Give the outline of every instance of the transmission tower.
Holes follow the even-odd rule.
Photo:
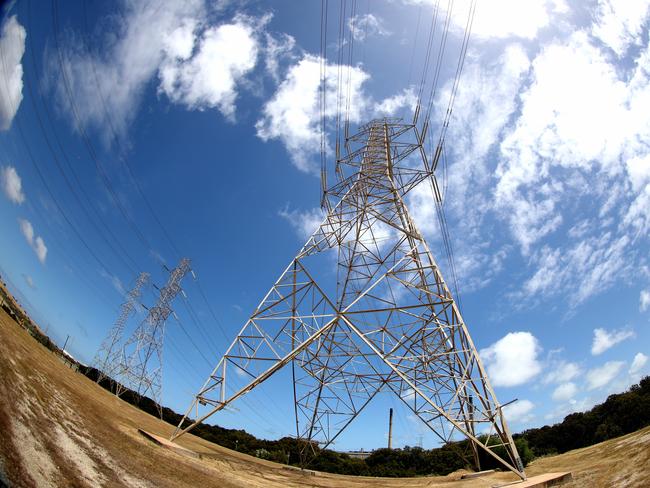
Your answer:
[[[121,350],[119,345],[122,340],[126,323],[133,312],[141,294],[141,289],[148,281],[150,276],[148,273],[142,272],[137,279],[135,285],[126,295],[126,301],[122,304],[118,318],[101,345],[93,360],[93,365],[98,369],[97,383],[106,378],[114,379],[120,370],[120,364]]]
[[[190,260],[184,257],[171,272],[166,285],[162,288],[156,305],[148,310],[148,314],[125,344],[121,353],[119,377],[116,393],[119,397],[128,388],[132,389],[140,397],[148,395],[155,401],[161,414],[160,404],[162,385],[163,346],[164,341],[165,323],[172,311],[171,303],[181,290],[180,282],[190,270]]]
[[[396,395],[414,413],[445,443],[466,438],[476,451],[483,451],[525,480],[523,466],[492,387],[454,299],[422,235],[413,223],[404,199],[421,182],[431,185],[437,200],[440,196],[433,173],[436,161],[429,162],[423,148],[424,137],[415,125],[391,118],[369,122],[346,141],[347,155],[337,161],[337,182],[326,191],[328,214],[249,318],[194,399],[171,439],[176,438],[243,396],[287,366],[292,377],[296,436],[312,447],[316,441],[324,448],[330,445],[381,390]]]

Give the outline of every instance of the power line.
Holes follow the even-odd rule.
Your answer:
[[[134,174],[128,159],[124,156],[125,152],[120,142],[120,138],[116,130],[101,87],[97,73],[91,46],[88,24],[87,6],[86,2],[83,2],[83,16],[85,32],[83,39],[83,43],[89,58],[90,64],[97,90],[113,139],[118,146],[118,158],[127,171],[127,173],[145,203],[148,210],[162,231],[163,234],[176,254],[176,258],[180,257],[181,253],[171,237],[165,226],[152,205]]]
[[[27,86],[33,108],[43,137],[55,163],[57,169],[63,178],[71,194],[73,195],[79,206],[92,226],[122,263],[133,275],[136,275],[138,266],[114,234],[109,229],[105,221],[97,212],[75,172],[55,130],[53,128],[53,133],[57,142],[62,155],[75,179],[76,186],[71,182],[62,166],[49,138],[42,118],[37,106],[35,95],[28,77],[26,77],[25,82]],[[30,36],[30,55],[35,74],[37,72],[34,54],[34,50],[32,36]],[[46,103],[42,100],[47,118],[52,128],[54,127],[51,115]],[[119,247],[120,252],[115,248],[111,241],[98,226],[97,222],[101,223],[105,231]],[[84,205],[77,191],[77,187],[85,198],[87,205]],[[94,217],[90,215],[89,208],[93,211]],[[31,14],[28,21],[31,27]],[[125,255],[129,262],[125,261]]]
[[[21,139],[28,156],[28,159],[38,175],[39,178],[60,214],[86,249],[93,257],[104,271],[110,275],[108,266],[98,256],[90,246],[70,219],[59,203],[46,179],[43,174],[30,148],[23,130],[20,120],[16,117],[15,122]],[[4,52],[0,51],[3,68],[7,73]],[[7,80],[5,76],[4,83],[6,92],[8,92]]]
[[[52,0],[52,15],[55,44],[57,54],[56,58],[58,62],[59,68],[62,78],[64,89],[68,99],[70,110],[75,120],[78,129],[89,155],[93,161],[102,182],[110,195],[111,199],[141,243],[147,251],[152,252],[152,247],[147,239],[138,227],[120,200],[103,166],[85,129],[78,112],[72,93],[72,89],[66,72],[64,59],[60,43],[60,31],[58,23],[58,0]]]

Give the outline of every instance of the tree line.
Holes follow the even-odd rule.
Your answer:
[[[452,442],[435,449],[407,446],[395,449],[384,448],[375,450],[365,459],[353,458],[346,454],[327,449],[320,449],[314,442],[306,447],[305,442],[289,437],[273,440],[259,439],[241,429],[230,429],[202,423],[194,428],[193,434],[227,448],[272,461],[331,473],[366,476],[405,477],[431,475],[445,475],[460,469],[474,469],[470,441]],[[650,424],[650,376],[646,376],[625,392],[611,395],[602,403],[585,412],[572,413],[555,425],[529,429],[513,436],[518,451],[525,466],[536,457],[563,453],[567,451],[588,446],[638,430]],[[122,398],[154,416],[158,415],[157,405],[147,397],[140,398],[128,389]],[[479,449],[479,461],[482,469],[500,468],[498,461]],[[163,420],[173,425],[178,425],[183,416],[163,406]],[[95,368],[82,368],[82,372],[95,381],[97,375]],[[110,390],[114,385],[110,379],[106,379],[100,384]],[[506,451],[497,449],[497,454],[507,460]]]
[[[307,445],[303,441],[290,437],[273,440],[259,439],[242,429],[229,429],[218,426],[201,423],[193,429],[193,434],[206,440],[230,449],[268,460],[325,472],[352,475],[398,477],[433,475],[445,475],[462,468],[474,469],[469,441],[452,442],[435,449],[407,446],[395,449],[376,449],[365,459],[352,458],[347,454],[320,448],[314,442]],[[625,392],[611,395],[602,403],[585,412],[571,413],[561,422],[551,426],[529,429],[513,436],[519,453],[525,466],[536,457],[563,453],[575,449],[585,447],[638,430],[650,424],[650,376],[646,376]],[[42,345],[56,354],[63,355],[62,351],[21,311],[17,310],[5,301],[3,308]],[[141,397],[128,388],[120,398],[154,416],[160,415],[158,405],[148,397]],[[175,426],[182,420],[181,415],[166,407],[162,407],[162,419]],[[496,461],[484,452],[479,452],[479,460],[482,469],[498,468]],[[98,369],[78,363],[78,371],[94,381],[98,378]],[[114,393],[116,382],[109,378],[104,378],[99,385]],[[506,459],[505,452],[500,452],[501,457]]]

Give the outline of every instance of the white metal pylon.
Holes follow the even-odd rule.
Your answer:
[[[92,363],[98,370],[97,383],[106,378],[114,379],[120,370],[120,360],[122,351],[121,344],[126,323],[133,312],[141,294],[141,289],[148,281],[150,276],[147,272],[142,272],[137,279],[134,287],[130,290],[126,296],[126,301],[122,304],[118,318],[101,345]]]
[[[115,379],[117,380],[116,394],[120,396],[127,388],[131,388],[137,395],[142,396],[150,395],[160,410],[160,404],[162,383],[163,350],[165,327],[165,323],[172,311],[171,303],[181,290],[180,282],[190,270],[190,259],[184,258],[179,261],[178,266],[171,271],[166,285],[162,288],[156,305],[150,308],[146,317],[126,342],[121,352],[120,367]]]
[[[457,440],[459,433],[468,438],[475,449],[484,451],[525,480],[523,466],[492,387],[457,306],[422,235],[414,225],[403,199],[418,183],[431,182],[435,195],[439,194],[417,127],[392,118],[372,121],[347,140],[348,155],[337,162],[337,183],[326,191],[332,209],[254,311],[194,399],[171,439],[178,437],[244,395],[286,366],[292,368],[296,436],[328,447],[382,389],[392,392],[444,442]]]

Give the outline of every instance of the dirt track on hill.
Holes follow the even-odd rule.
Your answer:
[[[0,481],[16,487],[104,486],[155,487],[304,487],[438,487],[481,488],[516,480],[511,473],[496,473],[480,479],[461,481],[459,472],[443,477],[428,477],[404,479],[352,477],[320,473],[310,475],[220,447],[191,435],[183,436],[178,443],[194,451],[211,454],[211,459],[195,459],[172,452],[155,445],[137,433],[138,428],[169,437],[173,427],[116,398],[82,375],[71,370],[55,355],[40,345],[0,309]],[[548,472],[573,471],[574,481],[566,487],[650,486],[650,427],[638,432],[591,447],[537,460],[526,469],[529,476]]]

